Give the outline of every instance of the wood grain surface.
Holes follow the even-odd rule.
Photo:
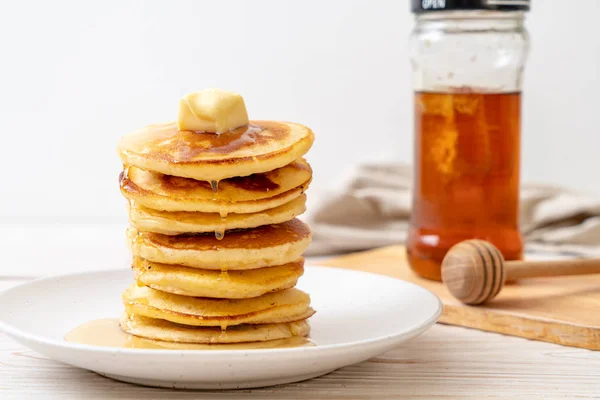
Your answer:
[[[437,325],[423,335],[400,347],[366,362],[343,368],[320,378],[294,384],[252,390],[193,392],[140,387],[107,379],[94,373],[55,362],[22,346],[0,333],[0,399],[86,399],[316,399],[473,399],[492,398],[543,399],[599,398],[598,377],[600,373],[600,352],[572,348],[451,326]]]
[[[407,263],[404,246],[393,246],[344,256],[324,262],[325,265],[363,270],[392,276],[416,283],[436,293],[444,304],[444,312],[439,322],[468,327],[576,347],[600,350],[600,275],[524,279],[512,284],[507,284],[491,303],[480,306],[467,306],[454,299],[441,283],[422,279],[412,273]]]
[[[111,380],[87,371],[53,361],[26,348],[0,333],[0,400],[25,399],[243,399],[480,399],[484,398],[505,399],[596,399],[600,398],[598,379],[600,375],[600,352],[562,346],[447,325],[438,324],[421,336],[397,348],[371,360],[341,369],[322,377],[303,382],[261,389],[230,391],[179,391],[141,387]],[[18,278],[0,274],[0,291],[26,281],[28,277]],[[379,250],[386,260],[397,263],[400,250]],[[345,256],[341,263],[354,265],[354,256]],[[363,264],[369,270],[377,269],[374,263]]]

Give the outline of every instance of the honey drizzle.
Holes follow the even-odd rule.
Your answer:
[[[222,240],[224,237],[225,233],[225,229],[226,219],[228,214],[227,211],[220,211],[221,221],[221,226],[215,232],[215,236],[218,240]]]
[[[130,165],[126,164],[123,164],[123,179],[129,179],[129,173]]]
[[[218,190],[219,182],[218,180],[213,180],[209,181],[210,184],[214,195],[213,199],[217,199]]]
[[[229,279],[229,275],[227,270],[224,270],[222,269],[220,274],[217,280],[227,280]]]
[[[223,214],[223,212],[220,212],[221,218],[223,225],[216,230],[215,231],[215,237],[218,241],[223,239],[225,235],[225,231],[224,224],[227,213]],[[218,192],[219,180],[212,180],[208,183],[210,183],[213,193],[213,200],[218,200],[219,196],[218,197]]]

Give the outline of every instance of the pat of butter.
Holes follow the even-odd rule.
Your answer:
[[[247,125],[249,121],[244,101],[241,95],[219,89],[207,89],[197,92],[191,93],[181,98],[180,102],[178,118],[178,129],[202,132],[224,133],[243,126]]]

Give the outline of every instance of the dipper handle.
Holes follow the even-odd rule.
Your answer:
[[[568,260],[531,261],[505,261],[506,275],[508,279],[517,279],[539,277],[564,276],[583,275],[600,273],[600,259],[572,259]]]

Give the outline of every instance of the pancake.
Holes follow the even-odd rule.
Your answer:
[[[148,232],[141,232],[132,227],[127,230],[133,255],[142,258],[159,263],[180,265],[197,268],[217,270],[245,270],[286,264],[298,259],[310,244],[311,234],[309,227],[301,221],[296,218],[280,224],[263,226],[246,230],[227,232],[222,240],[217,240],[213,234],[172,236]]]
[[[278,207],[260,212],[248,214],[229,214],[223,218],[217,213],[177,212],[160,211],[134,205],[130,207],[129,218],[131,225],[140,231],[153,232],[168,235],[178,235],[188,233],[224,232],[229,230],[253,228],[264,225],[276,224],[288,221],[305,212],[306,195],[304,194],[290,202]]]
[[[256,297],[272,291],[276,291],[293,287],[304,271],[304,259],[302,258],[284,265],[243,271],[229,271],[226,275],[217,270],[205,270],[180,266],[157,263],[134,257],[132,268],[135,274],[135,279],[142,284],[161,291],[187,296],[236,299]]]
[[[240,350],[263,349],[293,348],[296,347],[312,347],[316,344],[304,336],[294,336],[287,338],[257,342],[241,343],[213,344],[201,343],[189,343],[169,342],[158,340],[148,339],[124,333],[121,333],[125,336],[124,347],[129,348],[154,349],[173,350]]]
[[[179,324],[197,326],[217,326],[223,329],[229,326],[244,324],[266,324],[292,322],[305,319],[313,315],[315,311],[310,308],[310,297],[305,293],[295,288],[269,293],[262,296],[248,299],[219,299],[183,296],[160,291],[147,287],[143,287],[133,284],[123,294],[123,301],[126,311],[131,315],[136,315],[166,320]]]
[[[213,192],[211,184],[205,180],[198,180],[166,175],[157,172],[147,171],[131,166],[121,173],[120,180],[121,190],[124,196],[138,204],[155,210],[200,212],[211,213],[252,213],[276,207],[286,203],[301,195],[308,188],[312,175],[312,171],[308,163],[304,159],[299,159],[281,168],[264,173],[226,179],[219,182],[217,193]]]
[[[192,178],[198,180],[210,181],[261,173],[280,168],[303,156],[310,148],[314,140],[313,132],[303,125],[286,122],[264,121],[250,121],[249,125],[224,134],[200,133],[189,131],[179,131],[175,122],[151,125],[123,137],[118,144],[118,151],[124,165],[135,166],[145,170],[158,172],[168,175]]]
[[[240,325],[231,327],[224,331],[219,327],[198,327],[182,325],[163,320],[123,313],[120,322],[121,328],[127,333],[144,338],[169,342],[190,343],[234,343],[257,342],[290,338],[296,336],[304,337],[309,334],[310,328],[306,320],[288,323],[259,325]]]

